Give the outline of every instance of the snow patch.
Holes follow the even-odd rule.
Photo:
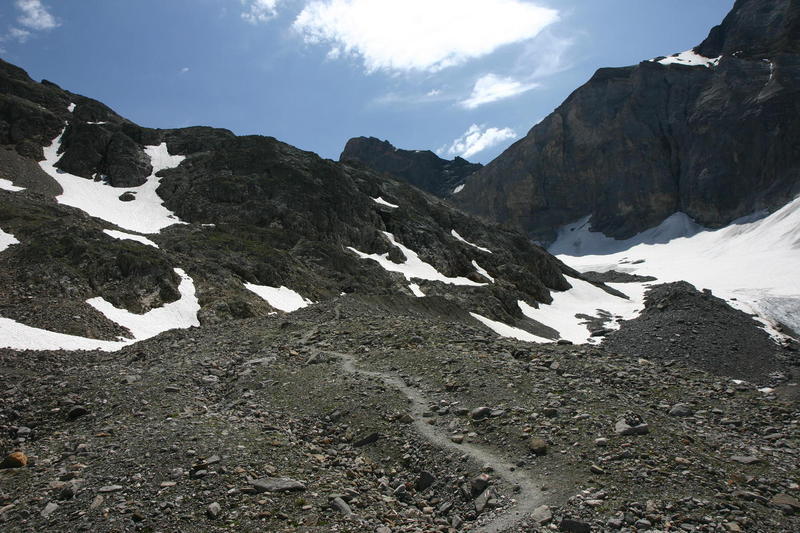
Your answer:
[[[461,192],[464,189],[465,185],[466,184],[460,184],[453,190],[453,194],[457,194]]]
[[[347,247],[362,259],[370,259],[375,261],[386,270],[403,274],[407,280],[418,279],[436,281],[454,285],[473,286],[483,286],[487,284],[477,283],[465,277],[449,277],[439,272],[431,265],[420,259],[417,253],[397,242],[391,233],[383,232],[391,244],[399,249],[407,259],[402,263],[395,263],[388,259],[388,252],[384,254],[368,254],[351,247]]]
[[[162,170],[176,167],[184,160],[186,156],[169,154],[166,143],[145,147],[145,152],[150,158],[153,170],[144,184],[138,187],[123,189],[69,174],[54,167],[60,158],[58,154],[64,131],[44,150],[45,160],[40,163],[41,168],[61,185],[63,193],[55,199],[60,203],[81,209],[91,216],[104,220],[122,228],[139,233],[148,234],[157,233],[162,229],[174,224],[184,224],[175,215],[164,206],[156,191],[161,180],[155,175]],[[121,201],[118,196],[127,191],[135,193],[135,199],[128,202]]]
[[[491,250],[486,249],[488,248],[481,247],[470,242],[465,239],[453,229],[451,231],[451,235],[458,240],[468,245],[477,249],[488,253],[492,253]]]
[[[122,309],[117,308],[101,297],[97,297],[87,300],[87,303],[111,320],[130,330],[135,341],[145,340],[172,329],[184,329],[200,325],[197,316],[200,306],[195,293],[195,287],[192,279],[181,268],[175,268],[174,272],[179,275],[181,279],[178,289],[181,296],[178,300],[149,311],[143,314],[138,314]]]
[[[76,104],[74,103],[70,103],[67,108],[68,112],[73,113],[76,107]]]
[[[409,288],[415,297],[424,297],[426,296],[422,290],[420,288],[418,284],[413,283],[409,285]]]
[[[657,62],[663,65],[679,64],[689,66],[702,66],[707,67],[717,66],[722,56],[715,58],[708,58],[698,54],[693,50],[689,50],[658,60]],[[657,60],[653,59],[651,62]]]
[[[494,283],[495,279],[483,268],[474,260],[472,260],[472,264],[475,268],[478,273],[487,279],[492,283]]]
[[[585,281],[573,278],[568,278],[572,288],[566,291],[551,291],[552,304],[540,304],[538,310],[520,299],[518,306],[524,315],[559,332],[560,337],[577,344],[589,342],[591,335],[586,325],[587,319],[576,316],[583,315],[592,317],[605,316],[611,319],[604,326],[609,329],[619,329],[619,320],[627,320],[636,317],[643,308],[644,293],[648,284],[632,283],[606,284],[628,296],[629,300],[613,295],[594,285]]]
[[[583,236],[591,238],[592,246],[577,246],[559,238],[549,250],[570,266],[582,272],[615,270],[634,274],[655,276],[660,283],[684,280],[700,289],[707,288],[734,307],[748,313],[758,315],[777,338],[777,323],[783,323],[796,331],[800,331],[800,278],[797,273],[800,262],[800,196],[779,210],[767,216],[762,213],[746,217],[719,230],[709,230],[701,227],[686,217],[690,231],[676,233],[669,238],[669,232],[664,232],[659,239],[653,239],[651,232],[663,229],[664,224],[625,241],[617,241],[584,230]]]
[[[24,188],[15,186],[9,179],[0,178],[0,189],[6,190],[12,192],[18,192],[26,189]]]
[[[662,223],[631,238],[623,240],[618,240],[590,230],[590,216],[584,217],[574,223],[565,225],[558,230],[557,239],[548,249],[551,254],[576,256],[589,255],[602,255],[624,251],[638,245],[664,244],[681,237],[689,237],[705,230],[687,215],[681,212],[677,212],[666,219]]]
[[[381,197],[376,197],[378,198],[371,198],[375,203],[392,208],[397,208],[400,206],[391,203],[385,200]]]
[[[20,243],[12,234],[4,232],[1,228],[0,231],[0,252],[5,251],[9,246]]]
[[[104,229],[103,232],[113,238],[121,240],[130,240],[138,242],[152,247],[159,248],[157,244],[151,240],[145,237],[115,230]]]
[[[470,315],[499,335],[503,337],[509,337],[528,342],[543,343],[549,343],[553,342],[552,340],[537,336],[519,328],[514,327],[501,322],[492,320],[476,313],[471,312]]]
[[[0,317],[0,347],[21,350],[91,350],[116,351],[128,345],[154,336],[171,329],[181,329],[200,325],[196,315],[200,308],[192,279],[180,269],[174,269],[181,278],[179,289],[182,298],[141,315],[135,314],[123,309],[118,309],[100,297],[87,300],[87,302],[110,319],[129,329],[135,338],[116,341],[106,341],[64,334],[28,326],[7,318]]]
[[[292,312],[308,306],[314,303],[310,300],[305,298],[296,292],[284,286],[278,288],[253,284],[245,282],[244,286],[249,290],[253,292],[269,303],[273,308],[286,312]]]
[[[128,343],[116,341],[104,341],[54,332],[25,325],[7,318],[0,317],[0,348],[8,348],[16,350],[92,350],[115,351],[124,347]]]

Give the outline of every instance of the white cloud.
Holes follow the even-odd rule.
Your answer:
[[[437,89],[432,89],[425,95],[428,97],[433,97],[437,96],[441,94],[441,90]]]
[[[187,73],[191,70],[190,69],[189,67],[184,67],[180,69],[180,73],[182,74]]]
[[[14,27],[11,27],[3,40],[7,38],[16,40],[21,43],[25,43],[32,33],[30,31]]]
[[[476,154],[509,140],[513,139],[518,136],[511,128],[487,128],[473,124],[461,137],[457,139],[448,147],[443,147],[436,151],[441,154],[445,153],[450,156],[460,156],[466,158],[470,158]]]
[[[256,24],[268,21],[277,15],[277,5],[279,0],[241,0],[243,5],[245,6],[245,10],[241,15],[242,19],[252,24]]]
[[[60,25],[53,16],[49,13],[40,0],[17,0],[16,7],[23,13],[18,19],[18,23],[23,26],[32,30],[50,30]]]
[[[404,71],[415,70],[432,72],[489,54],[502,46],[531,39],[558,19],[558,11],[541,7],[524,0],[376,0],[314,0],[306,5],[294,22],[294,27],[309,44],[330,44],[332,49],[340,49],[343,54],[360,57],[369,73],[378,70]]]
[[[481,105],[518,95],[528,91],[538,86],[538,83],[524,83],[513,78],[509,77],[500,77],[491,73],[483,76],[475,82],[471,95],[459,104],[468,109],[473,109]]]

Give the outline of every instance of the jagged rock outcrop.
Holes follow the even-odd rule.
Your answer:
[[[0,260],[0,278],[5,279],[5,291],[0,291],[0,314],[36,326],[79,335],[112,338],[120,332],[86,305],[87,298],[97,296],[137,313],[178,299],[176,268],[183,268],[194,281],[204,323],[268,314],[273,308],[244,286],[248,283],[271,287],[288,287],[310,300],[320,301],[347,293],[412,297],[411,281],[358,254],[384,254],[397,264],[412,258],[388,240],[386,232],[413,252],[441,277],[468,279],[468,286],[456,286],[443,279],[413,280],[417,290],[457,307],[543,334],[554,334],[522,315],[516,301],[550,302],[549,290],[567,290],[570,286],[563,275],[580,276],[518,233],[490,226],[401,181],[358,164],[340,164],[265,136],[237,137],[227,130],[203,127],[155,129],[138,126],[97,101],[63,90],[50,82],[37,83],[12,64],[0,63],[0,176],[27,190],[19,192],[0,190],[0,225],[19,240]],[[88,216],[82,211],[54,203],[62,185],[38,166],[46,148],[63,131],[56,167],[78,179],[99,180],[120,190],[112,198],[136,203],[142,191],[129,191],[149,179],[155,165],[145,148],[165,144],[170,155],[185,156],[174,168],[157,172],[159,200],[183,222],[149,236],[160,248],[110,238],[103,230],[131,229]],[[449,176],[447,168],[464,169],[473,166],[462,159],[449,163],[437,159],[442,180]],[[41,312],[27,313],[31,299],[41,303]],[[96,324],[85,328],[87,314]],[[37,263],[28,270],[25,261]]]
[[[443,159],[428,150],[404,150],[394,147],[391,143],[372,137],[357,137],[349,140],[339,158],[340,162],[349,163],[359,162],[379,172],[384,172],[409,183],[425,191],[440,197],[447,197],[472,174],[484,165],[469,162],[459,156],[451,161]]]
[[[461,207],[483,217],[523,228],[533,239],[551,242],[558,227],[591,214],[592,229],[622,239],[657,224],[676,211],[683,211],[705,226],[718,227],[759,210],[778,208],[800,192],[800,71],[798,18],[800,5],[796,0],[738,0],[730,14],[694,52],[716,61],[701,65],[646,61],[631,67],[601,69],[549,116],[487,166],[472,175],[454,201]]]

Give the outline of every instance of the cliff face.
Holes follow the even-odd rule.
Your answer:
[[[739,0],[721,25],[713,29],[707,39],[690,54],[641,63],[632,67],[601,69],[530,133],[469,179],[464,190],[453,198],[456,203],[470,212],[524,229],[533,239],[551,242],[558,227],[590,214],[593,229],[621,239],[655,225],[674,212],[683,211],[702,224],[715,228],[758,210],[779,208],[800,191],[800,57],[798,53],[800,3],[795,0]]]
[[[447,197],[470,175],[482,168],[482,164],[475,164],[458,157],[451,161],[443,159],[428,150],[404,150],[398,149],[388,142],[372,137],[360,137],[349,139],[340,157],[340,162],[351,163],[356,162],[361,163],[379,172],[384,172],[409,183],[425,191],[440,197]]]

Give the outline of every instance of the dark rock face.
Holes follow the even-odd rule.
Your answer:
[[[717,67],[666,65],[648,61],[632,67],[600,69],[587,84],[578,89],[552,114],[491,163],[474,174],[453,201],[470,212],[524,229],[533,239],[552,242],[557,227],[591,214],[593,229],[621,239],[655,225],[674,212],[683,211],[703,225],[718,227],[757,210],[779,208],[800,191],[800,58],[797,54],[800,33],[796,29],[800,5],[790,0],[739,0],[725,20],[696,51],[713,58],[722,55]]]
[[[340,162],[349,163],[359,162],[374,170],[387,173],[411,184],[425,191],[440,197],[450,196],[458,185],[462,184],[467,177],[482,168],[481,164],[471,163],[457,156],[452,162],[441,158],[431,151],[409,150],[397,149],[387,141],[381,141],[373,137],[356,137],[348,141],[340,157]]]
[[[10,290],[0,293],[0,314],[37,327],[45,324],[56,331],[113,338],[120,332],[86,305],[87,298],[101,296],[118,306],[139,313],[177,299],[177,277],[171,269],[181,267],[193,278],[201,308],[199,318],[205,323],[264,315],[273,310],[264,300],[245,288],[244,283],[291,288],[310,300],[319,301],[353,292],[366,296],[390,295],[401,308],[415,301],[407,279],[354,252],[387,254],[397,264],[409,259],[383,235],[386,231],[445,276],[467,278],[475,285],[457,286],[437,281],[415,279],[431,308],[459,309],[461,319],[472,322],[467,310],[523,328],[534,329],[538,326],[521,314],[516,301],[551,302],[549,291],[570,288],[563,274],[581,276],[517,232],[490,226],[399,180],[365,167],[330,161],[264,136],[235,137],[230,131],[204,127],[163,130],[141,127],[119,116],[100,102],[67,92],[50,82],[35,83],[21,69],[0,62],[0,174],[28,190],[21,192],[0,191],[0,223],[20,241],[4,253],[0,276]],[[129,202],[137,201],[137,192],[124,190],[142,183],[153,170],[144,147],[166,143],[169,153],[186,156],[180,166],[161,172],[158,193],[165,205],[187,224],[170,226],[155,237],[159,250],[131,241],[115,241],[101,231],[112,225],[53,202],[61,187],[38,167],[43,150],[63,130],[58,168],[87,179],[102,179],[121,190],[114,196]],[[445,191],[474,166],[460,159],[449,164],[428,152]],[[485,268],[497,281],[491,284],[477,271]],[[89,321],[70,318],[90,315],[95,324],[81,329]],[[393,208],[375,202],[379,196],[399,207]],[[38,311],[31,314],[31,295],[35,297]],[[459,241],[453,230],[476,246]]]

